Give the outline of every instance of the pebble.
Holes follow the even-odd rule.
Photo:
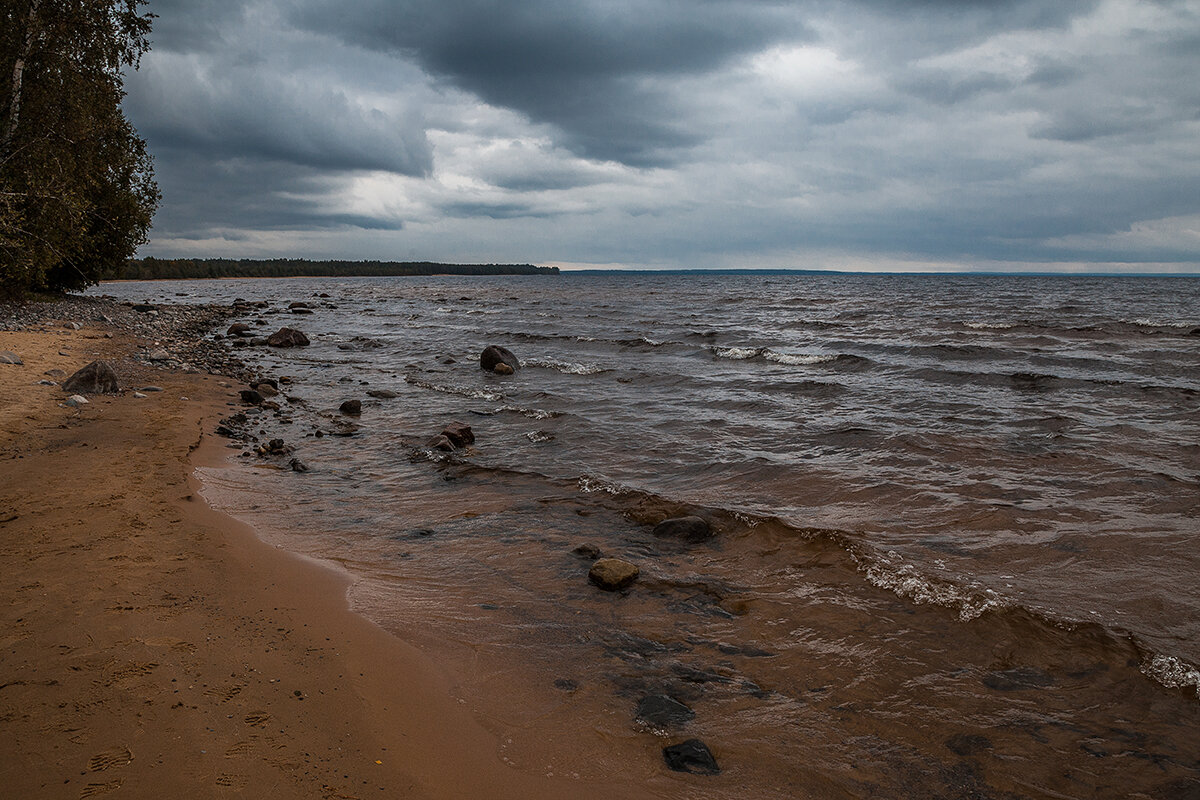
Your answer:
[[[72,407],[89,404],[89,401],[81,395],[73,395],[65,401],[65,405]]]

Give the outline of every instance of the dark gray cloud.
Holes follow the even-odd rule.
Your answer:
[[[532,0],[516,4],[489,0],[426,0],[398,3],[387,0],[366,0],[347,15],[344,5],[323,0],[299,3],[290,16],[299,26],[336,35],[349,44],[410,56],[431,73],[493,104],[520,111],[534,121],[554,124],[565,133],[563,143],[585,156],[643,166],[674,163],[676,150],[696,144],[701,136],[672,121],[673,96],[654,88],[652,79],[711,70],[732,59],[778,42],[809,36],[798,15],[774,4],[724,1],[648,0],[635,4],[593,1]]]
[[[957,264],[1099,260],[1178,262],[1200,266],[1200,82],[1200,13],[1190,0],[860,0],[790,3],[753,0],[534,0],[518,3],[478,0],[367,0],[351,5],[325,0],[156,0],[155,47],[131,81],[127,110],[155,153],[165,198],[148,252],[166,256],[186,242],[224,254],[321,255],[718,266],[820,266],[808,259]]]

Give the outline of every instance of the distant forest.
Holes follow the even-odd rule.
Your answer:
[[[260,260],[250,259],[160,259],[149,257],[129,261],[120,273],[107,276],[111,279],[145,280],[166,279],[283,277],[311,276],[332,277],[363,276],[490,275],[558,275],[558,267],[544,267],[525,264],[446,264],[431,262],[338,261],[331,260],[281,259]]]

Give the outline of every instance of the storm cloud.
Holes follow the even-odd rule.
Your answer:
[[[902,0],[778,3],[755,0],[532,0],[518,4],[467,0],[391,2],[156,0],[154,48],[128,80],[127,112],[155,153],[164,199],[146,254],[319,256],[687,267],[758,267],[1196,270],[1200,265],[1200,46],[1200,1],[1099,0],[1095,2]]]

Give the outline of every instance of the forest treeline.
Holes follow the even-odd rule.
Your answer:
[[[292,259],[161,259],[149,257],[130,261],[120,270],[105,277],[134,280],[321,276],[326,277],[373,276],[474,275],[527,275],[558,274],[559,268],[520,264],[447,264],[432,262],[357,261]]]

